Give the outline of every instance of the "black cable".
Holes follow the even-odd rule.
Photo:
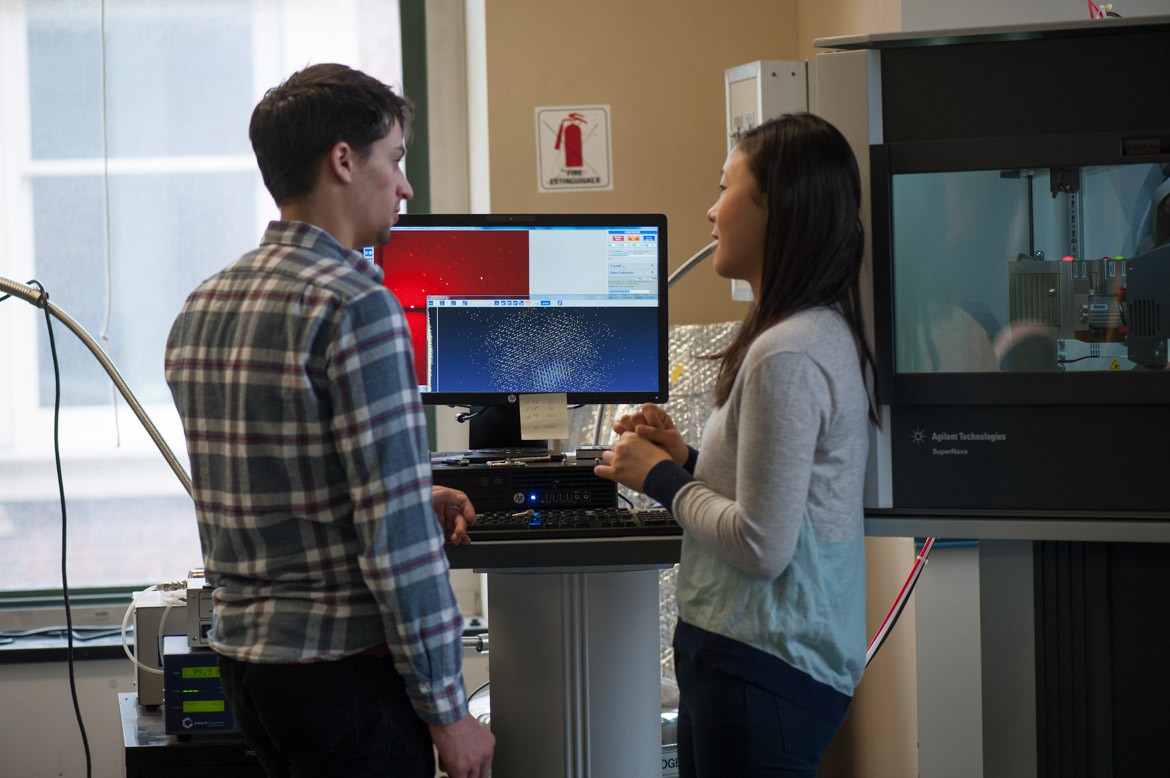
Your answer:
[[[489,406],[483,406],[481,407],[468,407],[468,411],[457,414],[456,419],[458,423],[464,423],[486,412]],[[453,407],[464,407],[462,406],[450,406]]]
[[[472,700],[481,692],[490,685],[490,680],[489,682],[485,682],[475,689],[467,698],[468,702]]]
[[[54,401],[54,424],[53,441],[62,523],[61,566],[62,589],[67,629],[67,662],[70,687],[75,716],[81,737],[86,759],[86,778],[92,777],[92,759],[86,731],[80,709],[75,672],[74,638],[67,572],[67,513],[59,439],[60,421],[61,388],[60,371],[51,318],[48,306],[42,304],[45,316],[53,367],[55,388]],[[42,294],[42,303],[48,299],[48,294],[39,282],[34,281],[29,285],[34,285]]]
[[[1068,364],[1090,359],[1098,359],[1109,358],[1108,355],[1100,355],[1088,355],[1077,358],[1069,359],[1065,359],[1058,362],[1058,364]]]
[[[894,614],[887,629],[885,634],[873,650],[873,657],[875,657],[893,632],[895,627],[903,613],[913,591],[913,587]],[[915,580],[915,588],[917,583]]]

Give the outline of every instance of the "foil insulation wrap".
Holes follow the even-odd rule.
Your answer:
[[[720,352],[730,341],[740,326],[740,322],[672,325],[669,330],[669,401],[662,405],[685,440],[696,448],[700,448],[703,429],[713,408],[713,391],[720,361],[709,357]],[[638,411],[639,405],[601,405],[581,407],[570,411],[568,450],[583,444],[608,444],[615,438],[612,426],[616,418]],[[671,646],[677,611],[675,596],[677,569],[677,565],[660,572],[660,659],[665,692],[667,687],[674,688],[673,654]],[[639,493],[620,487],[620,493],[636,507],[649,507],[653,501]]]

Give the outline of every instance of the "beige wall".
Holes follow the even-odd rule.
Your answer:
[[[813,41],[819,38],[902,31],[901,0],[826,0],[822,3],[815,0],[801,0],[799,11],[798,46],[797,59],[812,59],[819,50],[813,47]]]
[[[723,72],[726,68],[760,59],[793,59],[798,52],[796,0],[732,0],[716,3],[669,0],[598,0],[584,5],[541,0],[488,0],[486,10],[491,189],[492,212],[662,212],[668,216],[670,268],[674,268],[712,240],[705,213],[717,194],[719,172],[726,154]],[[613,192],[537,192],[535,107],[608,104],[611,108]],[[706,263],[689,274],[671,293],[671,322],[700,323],[742,319],[746,304],[731,301],[729,282],[716,276]]]

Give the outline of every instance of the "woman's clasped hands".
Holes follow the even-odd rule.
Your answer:
[[[650,470],[659,463],[666,460],[672,460],[681,466],[687,462],[690,454],[689,448],[667,413],[659,406],[648,403],[635,413],[626,414],[615,420],[612,430],[620,436],[602,456],[605,464],[595,467],[595,475],[614,480],[630,488],[640,491]]]

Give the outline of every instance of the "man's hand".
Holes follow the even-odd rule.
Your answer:
[[[461,720],[449,725],[429,725],[430,733],[439,756],[439,767],[447,773],[450,778],[485,778],[489,775],[495,742],[494,735],[469,714],[465,714]]]
[[[467,495],[458,490],[440,486],[433,486],[432,500],[436,518],[446,540],[456,545],[469,545],[472,539],[467,535],[467,525],[475,522],[476,517],[474,508]]]

